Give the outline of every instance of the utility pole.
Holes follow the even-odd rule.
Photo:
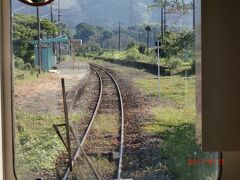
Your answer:
[[[158,102],[160,106],[160,50],[161,42],[159,41],[158,40],[156,45],[157,45],[158,62]]]
[[[38,72],[40,75],[41,71],[41,63],[42,65],[41,60],[41,46],[40,37],[41,39],[40,34],[41,27],[40,24],[40,18],[39,11],[39,7],[35,8],[37,9],[37,17],[38,31],[38,46],[37,44],[38,48]]]
[[[54,19],[53,21],[53,5],[51,3],[50,8],[50,15],[51,21],[53,24]]]
[[[147,31],[147,56],[149,53],[149,31]]]
[[[163,26],[164,26],[163,31],[165,34],[167,26],[166,25],[166,5],[164,5],[163,10]]]
[[[119,39],[118,48],[120,52],[121,50],[121,22],[119,22]]]
[[[145,27],[145,31],[147,32],[147,56],[149,53],[149,32],[151,31],[151,27],[149,25]]]
[[[195,31],[195,0],[193,0],[193,30]],[[195,33],[196,32],[194,32],[194,33]]]
[[[165,8],[161,7],[161,37],[162,43],[163,45],[164,33],[164,21],[163,18],[164,20],[163,12],[164,10],[163,9]]]
[[[50,4],[50,14],[51,22],[54,23],[53,10],[53,4]],[[54,56],[56,54],[55,49],[55,43],[53,43],[52,45],[53,51]],[[53,37],[55,37],[55,34],[53,34]]]
[[[58,0],[58,17],[59,31],[59,36],[61,36],[61,23],[60,25],[61,19],[61,13],[60,4],[60,0]],[[59,43],[59,59],[58,59],[60,63],[61,57],[61,43]]]
[[[60,24],[61,19],[61,15],[60,6],[60,0],[58,0],[58,10],[57,8],[58,12],[58,21]]]

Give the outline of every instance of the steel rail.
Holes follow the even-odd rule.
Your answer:
[[[114,83],[116,88],[117,88],[118,94],[120,101],[119,100],[120,105],[121,117],[121,135],[120,146],[119,159],[118,170],[117,179],[119,180],[121,179],[122,167],[122,163],[124,147],[124,114],[123,101],[122,96],[119,85],[118,84],[116,80],[110,72],[104,68],[100,66],[96,65],[90,64],[90,66],[96,67],[103,70],[104,71],[110,76]]]
[[[102,79],[100,75],[96,70],[92,68],[97,74],[99,79],[99,86],[100,84],[99,91],[100,89],[99,94],[98,101],[96,107],[92,116],[90,122],[86,131],[85,132],[82,140],[79,147],[78,148],[72,160],[72,166],[73,166],[75,161],[76,161],[79,156],[80,153],[82,149],[82,147],[85,141],[90,130],[94,120],[96,116],[101,103],[102,95],[103,90]],[[62,180],[66,180],[70,172],[70,167],[68,166],[62,179]]]
[[[99,78],[100,86],[99,96],[98,100],[94,113],[91,118],[90,122],[82,140],[72,160],[72,165],[73,167],[74,163],[79,156],[80,152],[83,150],[82,147],[85,141],[90,130],[94,120],[96,116],[101,103],[103,89],[103,85],[102,78],[99,72],[95,69],[96,68],[98,68],[106,72],[111,78],[118,92],[119,101],[120,105],[121,117],[121,137],[120,144],[119,161],[118,168],[117,179],[119,180],[121,179],[122,165],[123,154],[124,146],[124,118],[123,103],[122,96],[119,85],[118,84],[116,80],[110,72],[104,68],[100,66],[94,64],[90,64],[90,66],[97,74]],[[64,175],[63,180],[66,180],[70,172],[70,167],[68,167]],[[92,67],[96,67],[94,68]]]

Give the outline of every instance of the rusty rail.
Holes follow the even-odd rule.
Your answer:
[[[120,105],[121,117],[121,133],[120,137],[121,139],[120,144],[119,161],[118,168],[117,179],[120,180],[121,178],[122,167],[122,163],[124,147],[124,113],[123,102],[122,95],[120,89],[120,88],[116,80],[110,72],[104,68],[100,66],[96,65],[90,64],[90,66],[96,67],[104,71],[110,76],[114,83],[116,88],[117,88],[118,94],[120,101],[119,100]]]
[[[80,152],[81,152],[85,153],[82,147],[88,135],[92,125],[94,121],[101,103],[103,89],[102,85],[103,86],[101,75],[99,73],[96,69],[96,68],[100,69],[104,71],[110,76],[113,81],[118,92],[120,106],[121,116],[121,137],[120,146],[119,159],[118,168],[117,179],[119,180],[121,179],[122,165],[123,153],[124,147],[123,149],[124,141],[124,119],[123,102],[121,93],[120,89],[116,80],[109,71],[100,66],[92,64],[90,64],[90,67],[97,73],[99,80],[99,92],[98,101],[93,114],[91,118],[90,122],[86,131],[85,132],[81,142],[80,143],[78,148],[72,159],[71,166],[68,166],[62,179],[65,180],[66,180],[68,176],[71,171],[71,167],[79,156]],[[100,179],[100,178],[94,170],[94,174],[96,175],[96,178]]]
[[[80,153],[82,149],[82,147],[87,137],[87,135],[88,135],[94,120],[97,114],[98,110],[100,106],[102,95],[103,90],[102,85],[102,79],[99,73],[96,71],[97,74],[99,78],[99,94],[98,101],[93,114],[91,118],[90,122],[87,129],[84,134],[83,138],[77,150],[72,159],[72,166],[73,166],[75,161],[76,161],[79,156]],[[71,170],[70,166],[68,166],[66,171],[62,179],[65,180],[66,180],[68,176],[71,171]]]

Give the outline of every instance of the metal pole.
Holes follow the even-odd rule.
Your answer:
[[[61,14],[60,9],[60,0],[58,0],[58,16],[59,30],[59,37],[61,34],[61,24],[60,23],[61,19],[61,15],[60,12]],[[61,43],[59,43],[59,63],[61,59]]]
[[[73,71],[75,68],[75,53],[74,44],[72,40],[70,42],[72,55],[73,63]]]
[[[119,21],[119,43],[118,48],[120,52],[121,50],[121,23]]]
[[[68,117],[68,112],[66,99],[65,84],[64,78],[61,79],[62,87],[62,92],[63,100],[64,112],[65,118],[66,130],[67,142],[68,150],[67,148],[68,152],[68,156],[70,171],[72,171],[72,160],[71,149],[70,134],[70,129]]]
[[[38,6],[37,9],[37,16],[38,30],[38,46],[37,44],[38,48],[38,72],[40,75],[41,71],[41,64],[42,66],[41,57],[41,44],[40,37],[41,39],[40,34],[41,27],[40,24],[39,7]]]
[[[51,21],[53,24],[53,7],[51,3],[50,8],[50,13]]]
[[[160,48],[159,43],[160,43],[158,40],[158,102],[160,105]]]
[[[188,77],[187,70],[185,70],[185,105],[187,105],[187,100],[188,96],[187,98],[188,84]]]
[[[147,31],[147,56],[149,53],[149,31]]]
[[[51,3],[50,8],[50,14],[51,22],[54,23],[53,12],[53,6]],[[52,43],[53,53],[55,56],[55,43]],[[55,37],[55,34],[53,34],[53,37]]]
[[[163,45],[164,31],[164,20],[163,11],[163,7],[161,7],[161,37],[162,43]]]
[[[167,26],[166,23],[167,23],[166,20],[166,7],[164,4],[163,13],[163,26],[164,24],[163,31],[165,34]]]
[[[193,0],[193,30],[195,31],[195,0]],[[194,33],[195,33],[196,32],[194,32]]]

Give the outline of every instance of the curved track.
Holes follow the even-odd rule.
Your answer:
[[[94,111],[92,115],[87,128],[82,139],[76,152],[73,157],[72,162],[72,166],[77,159],[80,153],[80,152],[84,150],[82,148],[88,136],[93,123],[96,118],[97,114],[99,113],[100,107],[103,103],[102,102],[104,94],[103,91],[104,82],[103,84],[104,79],[106,79],[106,75],[109,76],[116,89],[118,98],[118,106],[117,104],[119,111],[119,120],[121,125],[120,130],[120,141],[118,147],[119,153],[119,157],[117,173],[117,179],[121,180],[122,162],[123,155],[124,133],[124,115],[123,102],[121,92],[118,84],[116,80],[112,74],[106,69],[100,66],[92,64],[90,64],[91,69],[93,69],[96,73],[99,79],[99,91],[98,98]],[[64,175],[63,179],[66,180],[70,172],[70,167],[68,167]],[[97,179],[100,179],[98,175],[96,174],[95,174]]]

